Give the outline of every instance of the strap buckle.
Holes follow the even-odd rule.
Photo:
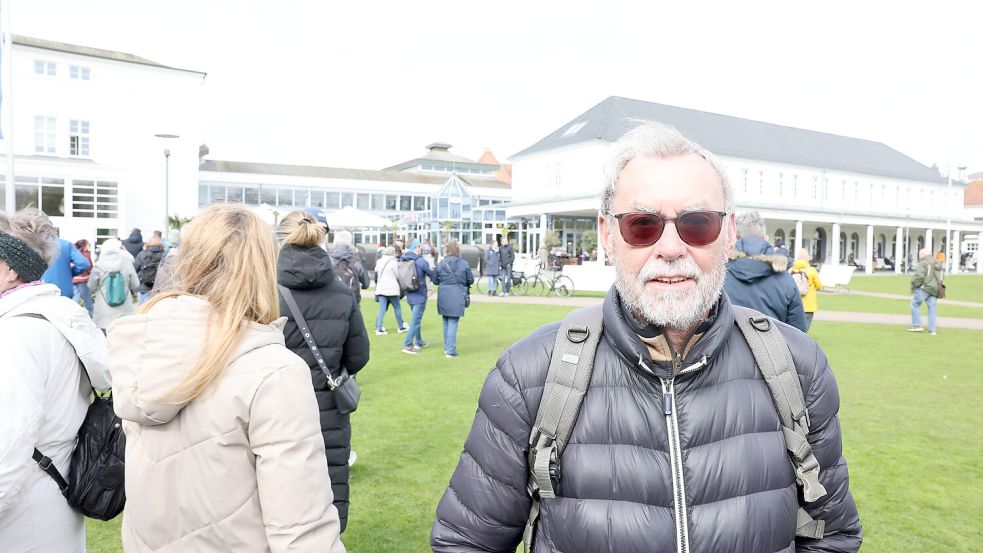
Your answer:
[[[795,471],[798,483],[802,486],[803,496],[806,502],[814,502],[826,495],[827,491],[819,481],[820,466],[814,455],[811,455],[800,464],[796,464]]]
[[[43,456],[40,460],[37,461],[39,466],[44,470],[47,471],[51,469],[53,465],[53,460],[47,456]]]

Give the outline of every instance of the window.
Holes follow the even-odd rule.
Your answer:
[[[34,70],[35,74],[50,76],[56,76],[56,63],[40,60],[35,60]]]
[[[309,189],[299,189],[294,191],[294,203],[293,205],[301,207],[311,206],[310,197],[310,193]]]
[[[370,202],[371,209],[376,211],[380,211],[385,209],[385,194],[373,194],[371,198],[371,204]]]
[[[279,189],[278,192],[276,206],[291,206],[295,205],[294,200],[293,189]]]
[[[90,80],[90,68],[74,65],[70,65],[69,70],[69,78],[75,80]]]
[[[69,125],[69,154],[73,156],[89,157],[89,121],[70,120]]]
[[[778,188],[777,192],[779,196],[784,196],[784,190],[783,173],[778,173],[777,178],[777,188]]]
[[[401,195],[400,198],[400,211],[412,211],[412,196]]]
[[[244,186],[244,195],[243,200],[245,204],[252,205],[259,205],[260,192],[260,188],[257,186]]]
[[[794,175],[793,178],[793,187],[792,196],[797,198],[798,194],[798,175]]]
[[[65,215],[65,196],[64,179],[42,178],[41,195],[41,208],[47,215],[61,217]]]
[[[243,187],[238,185],[234,186],[229,186],[227,189],[227,201],[232,202],[241,203],[243,200]]]
[[[414,211],[422,211],[426,209],[426,196],[415,196],[413,201],[414,201],[413,207]]]
[[[385,205],[385,209],[388,210],[393,211],[397,210],[398,196],[394,195],[386,195]]]
[[[35,116],[34,120],[35,132],[35,153],[52,154],[56,154],[56,120],[54,117],[40,116]]]
[[[264,185],[261,187],[260,196],[261,204],[265,204],[272,207],[276,205],[276,188],[268,185]]]
[[[110,238],[115,238],[118,234],[118,229],[112,228],[113,229],[103,228],[96,228],[96,243],[99,244]]]
[[[117,183],[108,181],[72,180],[72,217],[102,218],[116,218],[118,213],[118,194]],[[225,200],[225,187],[204,185],[199,188],[199,205],[209,201],[216,202]]]
[[[369,194],[365,193],[358,193],[356,196],[356,205],[357,209],[364,210],[368,210],[370,202]]]
[[[748,189],[748,170],[743,168],[742,173],[742,191],[743,193],[747,193]]]
[[[337,209],[341,207],[340,200],[340,196],[339,192],[333,191],[327,191],[326,194],[325,207],[328,209]]]
[[[310,207],[317,207],[321,208],[325,207],[325,192],[322,190],[316,190],[312,189],[310,192]]]
[[[758,177],[758,191],[759,195],[763,195],[764,191],[764,171],[759,171]]]

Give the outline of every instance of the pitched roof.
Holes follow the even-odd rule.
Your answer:
[[[592,140],[613,142],[642,121],[657,121],[674,126],[683,134],[717,155],[783,163],[881,176],[932,182],[945,182],[938,172],[881,143],[684,108],[613,96],[606,99],[531,146],[515,154],[513,158]]]
[[[259,174],[334,179],[345,179],[382,182],[395,182],[442,185],[451,177],[450,173],[446,175],[423,174],[384,170],[374,170],[279,164],[213,160],[206,160],[199,167],[200,171],[227,173]],[[509,189],[511,184],[495,180],[478,178],[472,175],[458,177],[475,187]]]
[[[973,180],[964,191],[964,206],[983,206],[983,180]]]
[[[155,67],[172,70],[207,75],[203,72],[178,68],[161,64],[157,62],[128,53],[70,44],[20,35],[13,35],[13,43],[19,45],[73,54]]]

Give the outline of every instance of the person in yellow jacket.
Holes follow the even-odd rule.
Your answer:
[[[796,259],[789,270],[798,285],[801,278],[808,284],[808,292],[802,295],[802,299],[805,317],[806,331],[810,328],[813,317],[818,308],[817,291],[822,289],[823,286],[820,280],[818,272],[815,268],[810,265],[811,256],[805,248],[800,248],[797,252]],[[803,277],[797,276],[797,273],[802,273]]]

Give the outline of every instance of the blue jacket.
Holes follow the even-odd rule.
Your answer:
[[[502,266],[501,261],[500,251],[489,248],[485,253],[484,258],[484,275],[489,276],[496,276],[500,274]]]
[[[408,304],[412,306],[426,303],[427,299],[428,288],[424,277],[429,277],[434,284],[438,283],[436,275],[434,271],[430,269],[429,264],[426,260],[412,251],[408,251],[402,256],[402,260],[413,260],[416,267],[419,286],[417,290],[406,292],[406,299]]]
[[[68,240],[58,238],[58,254],[42,277],[43,282],[57,285],[61,291],[61,295],[69,298],[73,298],[73,277],[86,271],[90,268],[91,264],[77,248]]]
[[[738,246],[743,248],[735,251],[727,265],[727,276],[725,282],[725,290],[732,303],[754,309],[805,332],[806,328],[802,300],[793,278],[786,270],[788,257],[773,254],[773,249],[765,240],[758,238],[745,238],[739,241]]]
[[[465,297],[469,288],[474,282],[474,277],[467,262],[456,256],[448,255],[443,258],[436,268],[437,283],[439,284],[437,299],[438,313],[445,317],[463,317],[465,310]]]

